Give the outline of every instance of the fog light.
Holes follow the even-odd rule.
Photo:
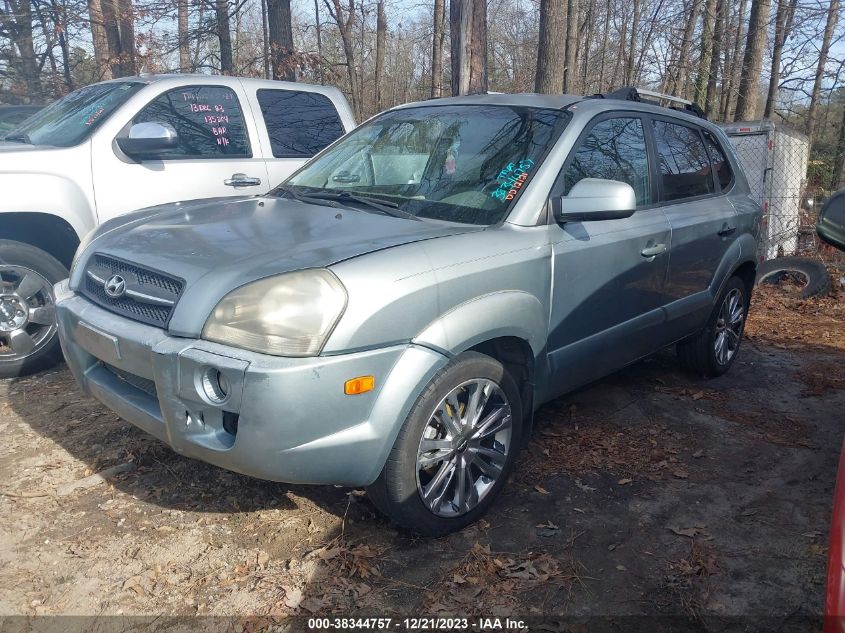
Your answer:
[[[361,376],[346,381],[344,385],[344,393],[347,395],[358,395],[373,390],[375,385],[374,376],[370,375],[371,376]]]
[[[228,398],[230,387],[228,380],[220,371],[213,367],[209,367],[203,372],[201,380],[201,387],[207,399],[211,402],[217,404],[221,404]]]

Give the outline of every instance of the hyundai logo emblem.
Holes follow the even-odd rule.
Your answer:
[[[126,283],[124,278],[119,275],[113,275],[104,283],[104,290],[107,296],[115,299],[124,295],[126,288]]]

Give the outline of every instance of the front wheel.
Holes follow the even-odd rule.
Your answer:
[[[369,496],[378,508],[402,527],[424,536],[438,536],[460,529],[481,517],[489,508],[508,478],[519,444],[522,418],[519,391],[513,379],[499,362],[483,354],[468,351],[452,361],[435,376],[420,396],[408,415],[379,478],[368,490]]]
[[[678,355],[683,365],[693,373],[706,377],[717,377],[727,372],[735,360],[741,343],[749,304],[748,290],[746,284],[738,277],[732,277],[723,289],[716,303],[713,311],[704,329],[697,334],[677,344]]]
[[[62,358],[57,333],[54,300],[53,285],[67,277],[68,271],[60,262],[47,253],[28,244],[7,240],[0,240],[0,378],[22,376],[54,365]]]

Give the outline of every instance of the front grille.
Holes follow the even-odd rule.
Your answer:
[[[101,363],[104,368],[123,381],[153,397],[157,398],[156,386],[154,381],[136,375],[105,363]]]
[[[184,285],[182,280],[96,253],[88,263],[83,286],[83,292],[90,300],[111,311],[145,323],[165,328]],[[106,293],[104,283],[115,275],[119,275],[125,280],[125,295],[113,298]]]

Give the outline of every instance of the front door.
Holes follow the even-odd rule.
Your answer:
[[[575,183],[584,178],[603,178],[629,183],[636,192],[638,209],[630,218],[615,220],[569,223],[551,226],[553,281],[548,348],[552,381],[558,394],[607,374],[653,351],[656,332],[664,321],[661,309],[669,254],[670,228],[663,210],[653,205],[654,198],[643,119],[638,115],[623,116],[616,114],[596,119],[578,142],[565,165],[553,195],[566,195]]]
[[[178,134],[178,146],[162,151],[154,158],[134,160],[122,155],[116,144],[95,144],[92,156],[95,194],[100,221],[137,209],[172,202],[215,197],[261,194],[269,190],[266,166],[254,130],[254,124],[244,113],[243,94],[228,86],[204,85],[183,87],[169,90],[152,99],[134,118],[122,133],[127,133],[131,123],[155,122],[172,126]],[[245,178],[239,179],[236,174],[243,174]]]

